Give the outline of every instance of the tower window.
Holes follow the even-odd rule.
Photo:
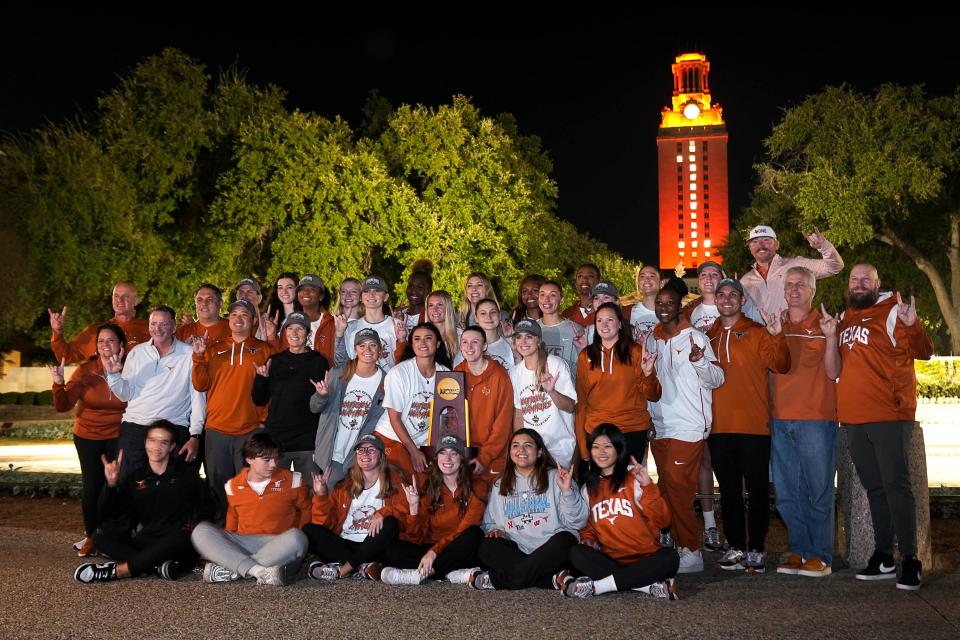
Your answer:
[[[689,164],[688,168],[689,172],[691,172],[692,173],[697,171],[697,167],[696,164]]]
[[[683,156],[679,154],[676,156],[676,160],[678,163],[682,163],[683,161]]]
[[[705,140],[702,144],[702,149],[705,154],[708,149],[708,142],[706,141]]]
[[[692,140],[688,142],[688,150],[691,152],[695,152],[696,148],[696,143]]]
[[[683,150],[682,143],[678,142],[677,144],[677,148],[676,150],[678,154],[681,154]]]

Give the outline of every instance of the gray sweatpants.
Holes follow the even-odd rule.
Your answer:
[[[308,539],[300,529],[292,528],[280,534],[272,535],[242,535],[227,531],[207,522],[201,522],[192,532],[191,541],[196,549],[203,558],[237,573],[242,577],[250,577],[246,574],[255,564],[266,567],[277,566],[286,566],[289,573],[295,572],[307,552]]]

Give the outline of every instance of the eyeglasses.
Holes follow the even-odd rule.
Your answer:
[[[361,455],[368,456],[372,455],[379,450],[373,447],[362,447],[355,450],[357,455]]]

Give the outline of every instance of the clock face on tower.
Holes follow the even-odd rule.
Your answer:
[[[683,110],[683,114],[687,119],[692,120],[696,119],[700,114],[700,107],[694,102],[689,102],[684,106]]]

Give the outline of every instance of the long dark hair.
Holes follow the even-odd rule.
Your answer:
[[[523,278],[518,286],[518,301],[516,306],[514,307],[512,320],[514,324],[527,317],[527,308],[523,300],[523,296],[522,292],[524,284],[529,283],[535,283],[538,289],[547,280],[539,274],[530,274]]]
[[[517,472],[510,451],[513,441],[520,435],[526,435],[533,440],[538,450],[538,456],[530,484],[533,491],[538,494],[544,494],[549,489],[549,470],[558,468],[556,463],[549,452],[539,432],[528,428],[521,428],[513,433],[508,444],[508,453],[505,468],[500,480],[499,496],[510,496],[514,491]]]
[[[121,327],[114,323],[107,322],[99,325],[95,335],[95,342],[99,337],[100,333],[105,330],[112,332],[118,340],[122,353],[122,359],[125,360],[127,353],[126,347],[127,345],[127,339],[125,334]],[[91,356],[91,360],[99,360],[100,358],[99,349]]]
[[[611,490],[616,491],[622,487],[626,478],[629,455],[623,434],[617,426],[609,423],[601,423],[587,437],[587,448],[589,459],[584,476],[584,483],[590,496],[594,496],[597,492],[601,478],[601,469],[593,462],[591,449],[594,442],[600,436],[607,436],[617,452],[613,473],[608,477],[612,483]]]
[[[452,362],[446,348],[439,330],[431,322],[426,322],[416,326],[411,331],[402,356],[400,362],[416,357],[413,347],[413,335],[416,331],[425,330],[432,332],[436,338],[437,348],[434,358],[436,363],[452,369]]]
[[[278,330],[282,325],[286,317],[286,312],[283,304],[280,300],[277,293],[277,285],[280,279],[290,279],[294,282],[295,288],[299,282],[299,278],[298,274],[291,272],[283,272],[276,277],[272,286],[268,304],[273,313],[279,312],[279,318],[277,324]],[[302,307],[298,299],[295,291],[293,303],[294,310],[302,312]]]
[[[612,311],[621,324],[618,333],[618,339],[612,350],[620,364],[629,365],[631,360],[632,332],[632,327],[624,318],[619,304],[612,302],[603,303],[596,311],[595,318],[601,310],[608,309]],[[594,324],[594,339],[586,348],[591,369],[595,369],[602,357],[602,340]]]
[[[446,489],[443,475],[435,461],[429,468],[425,489],[425,494],[428,500],[428,509],[430,513],[436,512],[443,504],[443,493]],[[465,459],[461,455],[461,464],[456,477],[457,488],[460,492],[460,496],[456,500],[458,511],[461,516],[465,513],[473,494],[472,478],[470,468]]]

